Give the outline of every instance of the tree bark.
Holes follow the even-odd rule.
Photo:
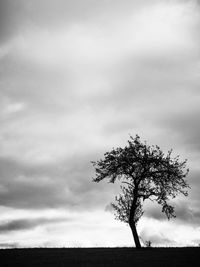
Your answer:
[[[136,227],[135,222],[135,214],[137,206],[138,194],[138,184],[135,184],[134,193],[133,191],[134,195],[134,198],[131,206],[129,218],[129,225],[131,229],[133,236],[136,248],[136,249],[140,249],[141,247],[140,241],[139,238]]]
[[[136,249],[140,249],[141,247],[141,246],[139,238],[136,227],[134,222],[130,223],[129,224],[129,225],[131,229],[133,236],[136,248]]]

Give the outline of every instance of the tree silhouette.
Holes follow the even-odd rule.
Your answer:
[[[121,180],[121,194],[115,198],[115,203],[111,203],[114,210],[116,219],[129,224],[132,232],[136,248],[141,248],[141,246],[136,227],[137,222],[143,214],[142,204],[147,199],[155,201],[162,206],[162,210],[166,215],[168,219],[175,217],[174,207],[168,202],[179,194],[188,195],[187,189],[189,186],[185,179],[189,171],[186,167],[187,159],[181,162],[178,155],[172,159],[172,150],[168,151],[166,155],[161,151],[160,146],[150,146],[145,142],[141,142],[140,138],[137,134],[134,139],[131,135],[128,141],[128,145],[123,148],[120,147],[105,153],[104,158],[92,163],[95,169],[96,178],[92,178],[94,182],[99,182],[104,179],[108,178],[110,183],[114,183],[117,179]]]

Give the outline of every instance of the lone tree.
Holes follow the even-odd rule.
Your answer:
[[[186,196],[188,195],[187,188],[190,188],[185,179],[189,171],[186,167],[187,160],[180,161],[179,156],[172,158],[172,149],[166,155],[162,152],[159,146],[150,146],[145,142],[141,142],[140,138],[137,134],[134,139],[131,135],[128,141],[128,145],[123,148],[120,147],[105,153],[104,158],[92,163],[95,169],[96,178],[92,178],[94,182],[99,182],[104,179],[108,178],[110,183],[114,183],[117,179],[121,180],[121,194],[115,198],[115,203],[111,203],[114,210],[116,219],[129,224],[132,232],[136,248],[141,248],[141,246],[136,227],[136,224],[143,214],[142,204],[147,199],[155,201],[162,206],[162,210],[166,215],[168,219],[175,217],[174,208],[173,206],[169,204],[170,199],[174,198],[180,193]]]

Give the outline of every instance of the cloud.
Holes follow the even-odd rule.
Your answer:
[[[77,22],[81,24],[90,21],[95,21],[100,24],[106,20],[109,20],[113,15],[117,16],[122,12],[126,14],[130,7],[138,6],[138,2],[145,2],[143,1],[135,1],[133,2],[129,0],[125,2],[120,0],[112,0],[108,2],[106,1],[101,2],[97,1],[89,0],[82,1],[78,0],[71,1],[67,0],[49,1],[44,0],[42,2],[38,0],[28,2],[24,0],[16,0],[15,2],[8,0],[1,0],[0,5],[1,9],[1,33],[0,40],[5,42],[17,34],[21,34],[21,32],[29,31],[31,29],[38,28],[42,28],[50,30],[56,27],[66,27]]]
[[[2,98],[9,99],[13,106],[23,104],[25,108],[23,115],[8,118],[4,113],[4,126],[3,136],[8,136],[8,131],[10,138],[4,142],[2,152],[15,157],[14,152],[22,149],[25,157],[28,151],[27,159],[36,160],[42,158],[47,160],[52,158],[52,154],[60,156],[63,152],[63,143],[69,146],[76,143],[81,139],[79,129],[84,127],[85,136],[89,135],[88,144],[94,138],[94,147],[99,146],[117,132],[120,135],[131,130],[144,133],[148,135],[152,134],[152,128],[159,128],[158,124],[153,123],[155,118],[163,118],[163,114],[167,113],[170,105],[177,108],[181,91],[180,87],[185,86],[184,91],[190,86],[191,73],[188,71],[192,65],[196,65],[196,35],[191,33],[190,29],[196,27],[190,22],[192,9],[187,14],[185,5],[170,6],[163,2],[161,4],[148,6],[150,18],[146,17],[147,10],[143,9],[136,14],[123,17],[115,24],[103,24],[101,28],[88,22],[83,24],[72,25],[64,29],[54,30],[47,32],[43,29],[37,29],[16,38],[12,43],[9,54],[3,61],[2,68]],[[147,23],[152,17],[161,22],[170,29],[169,33],[176,37],[177,49],[172,37],[166,36],[160,36],[160,23],[156,23],[158,28],[152,27]],[[180,102],[184,103],[192,95],[188,93],[185,97],[181,96]],[[149,39],[150,30],[156,31]],[[168,17],[168,12],[172,17],[169,24]],[[17,130],[18,144],[15,140]],[[171,40],[171,44],[166,43],[166,40]],[[71,147],[67,150],[72,151],[75,147]],[[149,46],[151,42],[156,47]],[[156,41],[159,35],[160,42]],[[162,17],[157,11],[161,11]],[[149,26],[149,32],[145,27]],[[15,82],[11,82],[10,76]],[[109,37],[111,31],[113,36]],[[5,108],[9,109],[9,105]],[[70,142],[66,142],[67,138]]]
[[[195,192],[190,192],[189,190],[189,199],[184,199],[180,197],[179,197],[175,200],[171,201],[171,204],[174,205],[176,218],[171,220],[178,224],[189,225],[196,227],[198,226],[200,222],[199,201],[199,197],[195,196]],[[145,211],[144,216],[148,218],[152,218],[157,220],[160,221],[167,221],[167,217],[166,216],[161,210],[161,206],[159,206],[155,203],[148,203],[144,205],[144,209]],[[195,184],[193,180],[192,187],[197,187],[198,194],[199,196],[199,189],[198,184]]]
[[[172,239],[167,238],[167,236],[164,236],[166,235],[160,232],[155,233],[151,233],[147,230],[143,230],[140,234],[142,241],[144,244],[145,246],[146,244],[146,242],[150,241],[152,246],[160,246],[158,245],[162,246],[165,245],[163,246],[169,245],[167,246],[174,245],[176,244],[175,240],[170,240]]]
[[[198,97],[197,101],[193,100],[193,106],[188,111],[187,109],[181,112],[177,112],[173,114],[173,118],[172,116],[166,117],[165,122],[166,123],[162,126],[164,127],[173,134],[181,141],[181,143],[188,147],[188,151],[190,149],[197,150],[199,153],[200,147],[199,137],[200,131],[200,127],[198,123],[198,120],[200,115],[200,111],[199,106],[197,106],[199,98],[199,96],[196,97]]]
[[[143,243],[145,243],[145,241],[150,241],[152,242],[152,246],[176,246],[174,247],[182,246],[180,247],[187,246],[192,246],[196,245],[196,241],[198,240],[199,232],[199,228],[189,224],[181,224],[179,221],[178,223],[172,220],[170,222],[166,221],[161,221],[161,222],[157,220],[148,218],[148,219],[144,217],[142,220],[143,220],[143,224],[142,224],[140,229],[139,234]]]
[[[98,186],[92,182],[92,166],[90,162],[93,159],[91,154],[88,157],[84,156],[85,158],[77,156],[60,163],[52,165],[52,164],[43,165],[35,166],[37,165],[30,166],[24,165],[17,162],[16,161],[1,159],[0,163],[1,167],[1,184],[0,189],[1,205],[7,207],[30,209],[63,208],[67,210],[94,210],[99,208],[102,204],[105,205],[112,200],[112,196],[117,189],[117,187],[110,186],[105,183],[100,184]],[[102,199],[102,190],[104,192],[104,196]]]
[[[15,248],[18,248],[20,245],[20,243],[16,242],[0,242],[0,248],[13,248],[11,249]]]
[[[5,234],[6,232],[17,231],[21,231],[28,230],[34,228],[38,226],[54,223],[64,222],[68,219],[64,218],[38,218],[36,219],[20,219],[9,221],[4,222],[0,222],[0,234]]]

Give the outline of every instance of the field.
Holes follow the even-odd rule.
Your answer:
[[[4,249],[0,250],[0,266],[3,267],[9,266],[22,267],[38,267],[42,266],[69,267],[125,267],[133,266],[158,267],[186,267],[199,266],[200,248],[196,247],[188,247],[184,248],[144,248],[139,251],[133,248],[44,248],[22,249]]]

